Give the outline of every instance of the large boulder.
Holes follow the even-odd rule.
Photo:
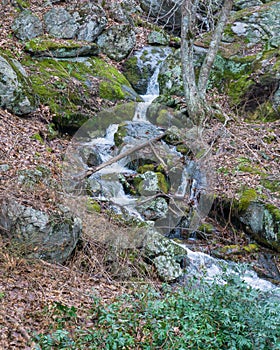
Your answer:
[[[265,4],[258,4],[263,5],[256,8],[247,6],[248,9],[246,11],[242,10],[235,13],[231,20],[231,24],[230,24],[232,32],[242,39],[244,42],[246,47],[249,48],[259,43],[264,48],[268,43],[274,47],[280,47],[280,24],[279,20],[280,12],[280,5],[279,1],[271,1]]]
[[[43,27],[42,23],[38,17],[32,14],[29,10],[25,10],[16,18],[12,25],[12,28],[14,32],[16,37],[21,40],[29,40],[33,38],[37,37],[43,34]]]
[[[158,275],[163,281],[170,282],[174,281],[183,276],[185,272],[185,267],[184,265],[187,259],[187,250],[178,244],[167,238],[162,235],[156,231],[152,229],[147,229],[147,233],[145,242],[142,249],[143,255],[151,261],[155,267]]]
[[[1,204],[0,217],[0,233],[7,238],[19,248],[23,251],[26,256],[30,257],[39,258],[53,262],[62,263],[70,256],[76,246],[82,230],[82,224],[80,219],[71,216],[71,214],[65,210],[65,212],[50,214],[22,205],[14,201],[7,201]]]
[[[134,47],[136,43],[136,37],[134,31],[130,25],[122,24],[124,25],[112,26],[98,37],[97,42],[102,52],[103,52],[110,58],[117,61],[120,61],[127,57]]]
[[[257,56],[256,58],[252,57],[252,62],[248,58],[246,63],[243,59],[235,57],[229,60],[223,61],[226,63],[220,71],[221,66],[217,64],[216,77],[220,76],[223,74],[227,83],[225,90],[229,96],[233,105],[246,112],[249,117],[253,119],[258,119],[270,121],[276,120],[280,118],[280,107],[279,94],[278,90],[280,81],[278,49],[265,50],[265,51]]]
[[[73,17],[76,19],[78,26],[76,33],[77,40],[82,40],[92,42],[100,35],[105,28],[107,24],[107,19],[106,14],[102,7],[98,5],[91,2],[80,3],[77,7],[77,3],[73,8],[69,7],[68,10],[71,11]]]
[[[75,36],[78,29],[78,24],[75,18],[65,9],[61,7],[56,7],[58,8],[53,8],[47,12],[44,16],[44,20],[47,33],[55,37],[65,39],[73,39]]]
[[[26,115],[32,112],[36,109],[36,105],[35,100],[30,89],[30,82],[28,78],[27,74],[24,69],[18,61],[0,56],[0,107],[5,108],[18,115]]]
[[[181,59],[181,50],[177,50],[173,55],[169,55],[160,69],[159,74],[159,79],[160,93],[164,95],[171,95],[184,96],[184,86],[182,78]],[[200,68],[203,58],[205,54],[205,50],[195,46],[194,49],[194,63],[195,69]]]
[[[275,206],[252,201],[245,210],[242,211],[239,216],[239,220],[244,224],[245,230],[249,233],[259,242],[276,250],[280,253],[280,209]]]
[[[52,113],[55,113],[54,122],[63,130],[68,131],[74,131],[96,114],[100,107],[97,103],[97,97],[102,98],[101,102],[105,108],[113,101],[114,102],[140,99],[127,80],[116,68],[97,57],[92,57],[88,58],[84,57],[72,58],[59,60],[51,58],[42,58],[38,60],[26,56],[22,63],[29,71],[33,90],[39,98],[41,103],[49,106]]]

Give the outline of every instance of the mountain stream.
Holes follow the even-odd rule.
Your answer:
[[[147,47],[137,54],[140,69],[145,65],[149,67],[151,74],[145,94],[141,96],[143,102],[125,104],[108,112],[102,112],[97,120],[87,122],[77,133],[73,139],[67,154],[67,165],[64,169],[64,177],[68,193],[86,192],[92,199],[108,208],[117,215],[121,215],[126,222],[147,223],[166,236],[173,238],[180,238],[184,235],[195,238],[195,231],[203,218],[207,215],[210,210],[213,199],[210,189],[214,176],[209,167],[209,157],[204,157],[202,162],[196,162],[192,156],[197,150],[199,131],[192,128],[187,130],[187,139],[192,140],[184,147],[178,148],[178,143],[181,147],[186,145],[181,142],[179,133],[186,129],[180,127],[171,131],[169,135],[165,135],[166,129],[161,123],[157,123],[159,116],[172,121],[172,112],[167,107],[163,107],[153,103],[159,95],[158,75],[160,68],[170,51],[157,51],[153,54],[154,47]],[[243,267],[242,274],[237,264],[220,260],[201,252],[195,252],[184,246],[190,265],[186,277],[192,275],[203,275],[210,279],[218,275],[222,275],[225,267],[232,272],[240,274],[243,280],[249,285],[262,291],[269,291],[280,297],[280,289],[268,281],[258,277],[254,271]],[[91,171],[105,162],[109,164],[97,171]],[[128,154],[115,162],[114,160],[119,154]],[[141,61],[145,49],[145,62]],[[130,153],[137,146],[138,150]]]

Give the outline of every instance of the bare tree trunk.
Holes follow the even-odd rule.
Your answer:
[[[233,5],[234,0],[225,0],[222,8],[219,20],[215,28],[209,48],[200,71],[198,83],[198,89],[204,97],[206,93],[207,84],[213,64],[218,51],[224,28],[228,18]]]
[[[209,77],[219,46],[224,28],[233,4],[233,0],[225,0],[221,10],[220,17],[215,28],[209,48],[199,73],[198,79],[196,80],[194,58],[194,44],[195,36],[197,33],[197,25],[196,20],[200,0],[184,0],[181,9],[182,13],[181,30],[181,50],[182,72],[186,102],[189,115],[193,122],[197,125],[202,122],[210,111],[206,102],[206,90]]]
[[[181,40],[181,52],[182,68],[182,72],[184,87],[185,96],[189,115],[195,124],[199,124],[200,120],[204,117],[204,103],[196,82],[194,63],[194,43],[196,31],[195,27],[196,21],[196,14],[198,7],[199,0],[192,1],[185,0],[182,5]]]

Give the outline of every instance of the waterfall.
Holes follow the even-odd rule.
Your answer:
[[[156,48],[152,47],[145,47],[137,53],[136,56],[138,60],[138,65],[140,68],[144,66],[149,66],[153,73],[148,81],[147,88],[145,94],[141,96],[144,102],[138,103],[133,120],[136,121],[146,121],[146,113],[148,108],[154,100],[158,97],[160,92],[159,89],[159,85],[158,78],[161,66],[164,62],[164,61],[171,52],[171,48],[159,49],[158,47],[158,51],[154,52]],[[141,57],[144,56],[145,58],[144,63]]]
[[[193,210],[199,206],[199,196],[204,188],[208,186],[207,172],[202,171],[199,164],[185,157],[185,163],[180,162],[183,156],[180,152],[176,151],[176,147],[161,140],[158,144],[156,149],[147,151],[139,150],[135,156],[128,156],[92,174],[86,181],[87,192],[91,192],[91,196],[94,200],[105,202],[107,207],[129,219],[137,219],[141,224],[148,221],[160,232],[172,238],[172,230],[177,232],[183,229],[180,225],[183,218],[188,226],[183,228],[191,231],[190,217],[192,212],[186,213],[186,196],[189,196],[188,200],[193,202]],[[138,143],[162,134],[162,129],[148,121],[146,117],[147,110],[152,103],[159,95],[159,87],[158,78],[161,66],[170,51],[153,54],[153,48],[145,48],[147,52],[144,64],[148,64],[152,71],[145,94],[141,96],[144,102],[137,103],[136,108],[132,112],[130,121],[125,121],[120,125],[126,128],[126,134],[122,136],[124,141],[118,144],[114,141],[119,130],[120,124],[112,124],[108,126],[103,137],[92,137],[99,125],[89,124],[89,130],[85,129],[84,134],[87,135],[82,142],[82,132],[72,141],[74,148],[69,147],[69,165],[65,179],[70,178],[72,182],[91,167],[105,162]],[[186,277],[204,275],[209,279],[222,275],[225,267],[231,272],[239,274],[237,264],[222,261],[200,252],[195,252],[184,246],[189,263]],[[157,174],[164,178],[164,171],[153,169],[153,163],[162,165],[163,168],[169,166],[166,172],[172,185],[173,192],[160,193],[157,188],[154,194],[134,194],[126,188],[130,186],[137,193],[133,180],[137,177],[141,181],[141,175],[146,182],[145,174],[149,173],[151,182],[157,180]],[[261,290],[274,291],[276,287],[268,281],[258,278],[257,274],[249,269],[242,273],[243,280],[253,287]],[[132,162],[139,159],[149,160],[144,165],[150,166],[152,170],[141,173],[137,172],[137,166],[131,166]],[[89,155],[93,155],[92,159],[98,163],[88,165]],[[114,123],[114,112],[107,114]],[[201,214],[207,214],[198,211],[197,218]],[[172,177],[170,169],[175,170]],[[160,231],[161,227],[165,227],[165,231]],[[179,201],[172,200],[172,195]],[[276,294],[280,295],[279,287]],[[142,56],[138,54],[139,62]],[[154,209],[155,213],[150,214]]]

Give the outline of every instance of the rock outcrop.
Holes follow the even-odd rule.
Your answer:
[[[132,51],[136,43],[136,37],[134,31],[130,25],[122,24],[124,25],[113,26],[100,35],[97,40],[97,43],[100,48],[102,52],[104,52],[107,56],[116,61],[120,61],[128,56]]]
[[[31,85],[26,72],[21,64],[17,61],[13,59],[6,57],[0,56],[0,106],[9,110],[18,115],[27,115],[33,112],[36,108],[36,102],[32,94]]]
[[[80,219],[72,217],[70,213],[64,208],[64,212],[50,214],[25,206],[14,201],[4,201],[1,206],[0,215],[0,233],[14,243],[23,254],[29,257],[39,258],[53,262],[62,263],[67,260],[75,248],[82,230],[82,224]]]

